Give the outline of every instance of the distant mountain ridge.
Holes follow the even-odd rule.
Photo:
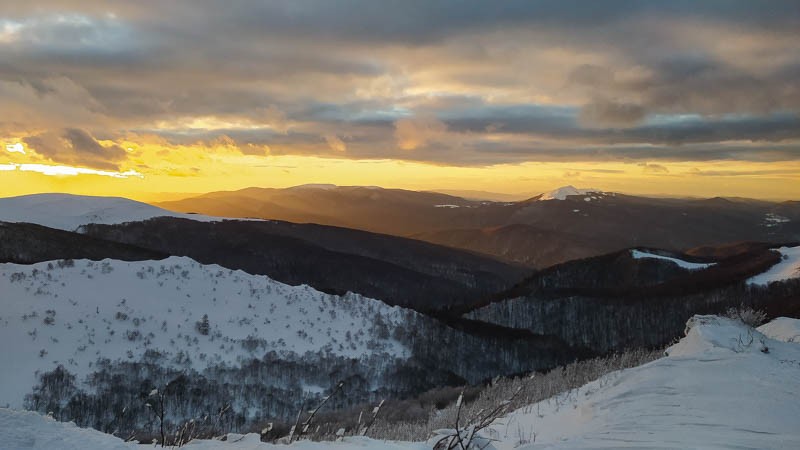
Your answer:
[[[569,185],[525,200],[512,202],[471,200],[456,196],[436,193],[354,186],[309,185],[299,188],[277,189],[250,188],[232,192],[217,192],[178,201],[164,202],[157,205],[173,210],[224,216],[252,217],[339,226],[414,238],[452,247],[483,253],[538,269],[574,259],[599,255],[627,248],[641,246],[683,251],[700,246],[746,241],[779,242],[800,240],[800,202],[770,202],[758,200],[721,198],[701,199],[639,197],[592,189],[579,189]]]

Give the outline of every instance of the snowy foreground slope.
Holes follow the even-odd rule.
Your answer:
[[[734,320],[712,316],[696,316],[687,323],[687,336],[666,351],[669,356],[642,366],[610,374],[577,390],[515,412],[494,427],[494,434],[505,443],[516,438],[519,429],[522,436],[536,437],[536,448],[571,449],[624,448],[759,448],[782,449],[800,448],[800,429],[797,425],[800,414],[800,345],[775,340]],[[774,338],[784,339],[782,333],[775,333]]]
[[[487,434],[495,440],[492,449],[561,449],[635,448],[642,449],[692,448],[715,449],[731,448],[800,449],[800,429],[797,425],[800,414],[800,345],[789,341],[798,328],[797,320],[783,318],[760,328],[765,334],[734,321],[713,316],[696,316],[687,323],[687,336],[668,350],[668,356],[640,367],[612,373],[579,389],[524,408],[498,420]],[[37,449],[53,448],[55,436],[61,437],[58,448],[87,450],[125,448],[146,448],[123,442],[117,438],[59,423],[32,413],[0,409],[0,448]],[[290,449],[405,449],[412,450],[430,448],[427,443],[401,443],[357,438],[335,443],[302,442],[291,445]],[[230,435],[229,442],[195,441],[185,447],[192,450],[228,449],[233,450],[277,449],[287,447],[261,443],[257,435]]]
[[[95,262],[86,260],[48,262],[31,265],[0,264],[0,357],[0,404],[18,408],[23,407],[23,399],[37,381],[36,375],[62,365],[80,381],[96,369],[98,359],[105,358],[111,361],[138,361],[157,352],[163,364],[181,369],[190,368],[200,371],[213,365],[234,366],[274,350],[279,357],[301,356],[309,352],[353,358],[381,355],[405,359],[408,350],[388,335],[411,312],[357,295],[335,296],[319,292],[307,286],[289,286],[262,276],[256,276],[214,265],[204,265],[185,257],[171,257],[161,261],[126,262],[113,260]],[[204,315],[208,317],[208,329],[198,329]],[[305,386],[310,391],[323,391],[327,386]],[[377,329],[375,324],[383,324],[386,329]]]
[[[206,222],[224,220],[208,216],[178,213],[126,198],[86,196],[63,194],[34,194],[0,199],[0,221],[33,223],[53,228],[69,231],[75,231],[80,227],[91,223],[100,224],[117,224],[136,221],[141,221],[164,216],[188,219]]]

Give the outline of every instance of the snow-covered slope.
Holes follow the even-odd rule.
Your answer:
[[[16,411],[0,408],[0,449],[17,450],[48,450],[52,449],[67,450],[129,450],[143,447],[132,443],[126,443],[118,438],[93,429],[76,427],[73,423],[62,423],[34,412],[24,411]]]
[[[766,336],[772,339],[784,342],[791,342],[800,344],[800,320],[786,317],[779,317],[766,324],[758,327],[758,331],[762,333]]]
[[[649,258],[665,260],[674,263],[680,267],[689,270],[694,270],[705,269],[715,264],[713,263],[695,263],[683,260],[678,258],[670,257],[634,249],[631,252],[632,257],[635,259]]]
[[[579,389],[516,411],[493,426],[494,436],[502,441],[497,448],[513,448],[515,436],[535,437],[535,444],[519,448],[571,449],[632,448],[644,449],[683,448],[762,448],[779,449],[800,448],[800,429],[797,425],[800,410],[800,345],[773,340],[740,322],[713,316],[696,316],[687,323],[687,336],[667,351],[669,356],[639,367],[610,374]]]
[[[178,213],[143,203],[119,197],[101,197],[64,194],[34,194],[16,197],[0,198],[0,221],[33,223],[62,230],[75,231],[81,226],[91,223],[100,224],[115,224],[147,220],[152,218],[165,216],[183,218],[199,221],[219,221],[224,219],[207,216]]]
[[[141,450],[157,448],[150,444],[138,444],[131,442],[126,443],[120,438],[91,429],[77,427],[71,423],[62,423],[34,412],[18,411],[0,408],[0,450]],[[319,442],[303,441],[294,443],[290,446],[261,443],[259,434],[242,435],[230,433],[224,442],[213,440],[195,440],[180,448],[191,450],[272,450],[281,449],[304,450],[323,450],[331,448],[345,450],[353,449],[366,450],[430,450],[430,446],[421,443],[391,442],[375,440],[367,438],[345,438],[345,442]]]
[[[800,277],[800,246],[794,247],[781,247],[777,250],[782,254],[782,260],[767,271],[751,278],[747,280],[747,284],[762,285],[767,285],[770,283]]]
[[[234,365],[251,358],[259,358],[269,351],[299,355],[321,351],[327,354],[356,358],[379,354],[404,358],[408,351],[388,335],[411,312],[357,295],[335,296],[319,292],[307,286],[288,286],[265,277],[227,269],[214,265],[204,265],[185,257],[172,257],[162,261],[126,262],[112,260],[39,263],[31,266],[0,264],[0,353],[0,405],[22,406],[23,398],[37,381],[35,375],[62,365],[80,380],[90,373],[98,358],[136,362],[149,350],[158,351],[169,361],[198,370],[222,363]],[[201,333],[196,325],[208,315],[208,333]],[[377,323],[385,324],[384,330],[376,328]]]
[[[596,193],[600,192],[599,190],[590,188],[584,189],[578,189],[573,186],[569,185],[570,186],[565,186],[543,194],[541,195],[540,200],[565,200],[569,196],[580,195],[584,195]]]
[[[504,449],[682,449],[686,448],[725,449],[761,448],[778,449],[800,449],[800,430],[797,426],[800,408],[800,345],[774,340],[740,322],[713,316],[696,316],[687,323],[687,336],[668,350],[668,356],[645,365],[613,373],[578,389],[521,409],[495,422],[487,434],[495,440],[489,448]],[[9,445],[17,449],[50,449],[57,435],[61,440],[57,448],[91,450],[113,448],[137,448],[116,438],[58,423],[35,414],[0,409],[0,446]],[[228,442],[195,441],[184,447],[191,450],[271,450],[281,448],[301,450],[331,449],[348,450],[421,450],[430,447],[423,443],[390,442],[361,438],[345,438],[344,442],[299,442],[287,447],[261,443],[257,434],[229,436]],[[797,327],[798,320],[782,318],[777,323]]]

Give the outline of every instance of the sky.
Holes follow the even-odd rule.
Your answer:
[[[800,1],[532,1],[225,0],[82,0],[0,0],[0,197],[41,192],[65,192],[158,200],[211,191],[318,183],[533,194],[568,184],[636,194],[800,199]]]

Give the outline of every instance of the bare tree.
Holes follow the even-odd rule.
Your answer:
[[[361,419],[362,417],[360,413],[359,417],[359,425],[358,432],[360,436],[365,436],[374,423],[381,409],[385,402],[383,399],[372,411],[372,416],[369,422],[362,427],[360,427]]]
[[[308,418],[301,424],[303,425],[298,428],[299,422],[303,409],[301,408],[296,421],[290,432],[288,441],[290,443],[294,441],[299,440],[302,435],[308,432],[308,430],[311,425],[314,418],[318,412],[329,400],[344,387],[344,381],[338,383],[332,392],[322,400],[318,406],[309,412]]]
[[[453,430],[439,430],[436,434],[442,436],[434,442],[433,450],[453,450],[458,449],[463,450],[484,449],[491,444],[491,440],[479,435],[480,432],[490,426],[495,420],[509,412],[514,399],[518,396],[522,389],[520,386],[510,397],[490,409],[481,409],[468,418],[462,429],[461,418],[463,406],[463,391],[459,396],[456,404],[457,412]]]

